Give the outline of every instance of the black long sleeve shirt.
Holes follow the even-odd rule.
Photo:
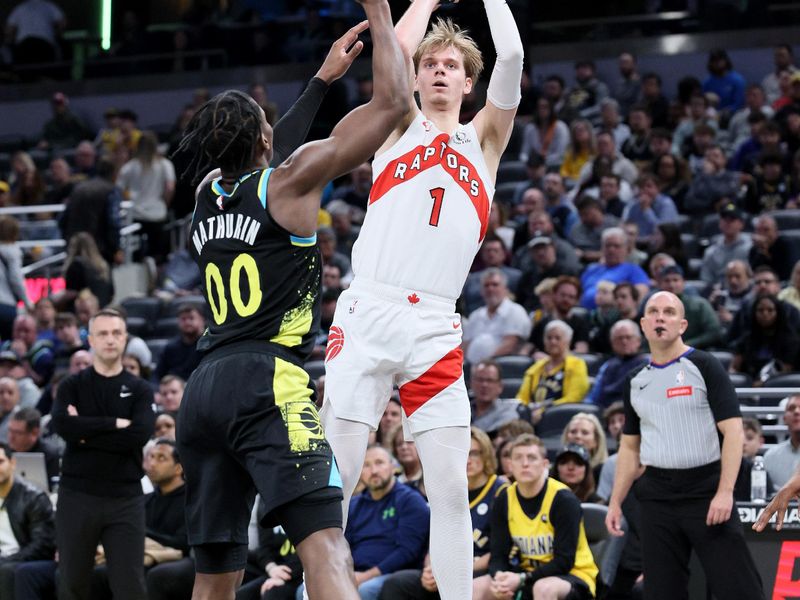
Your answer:
[[[54,430],[68,443],[63,457],[60,485],[68,489],[99,496],[112,497],[128,497],[142,494],[142,449],[153,432],[155,417],[153,409],[153,393],[147,382],[125,371],[113,377],[102,376],[92,367],[68,377],[59,385],[52,411]],[[116,418],[130,419],[129,427],[117,429]],[[66,409],[71,404],[79,414],[71,417]]]
[[[167,494],[162,494],[158,488],[146,497],[145,512],[146,536],[165,546],[181,550],[185,556],[189,553],[188,536],[185,515],[185,484]]]

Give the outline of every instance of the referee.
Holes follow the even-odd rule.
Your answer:
[[[728,376],[718,360],[709,354],[685,345],[681,337],[688,325],[682,302],[671,292],[658,292],[647,302],[641,324],[651,349],[651,362],[630,374],[624,393],[626,418],[606,524],[612,535],[621,535],[621,505],[643,465],[645,469],[634,490],[641,504],[640,529],[646,600],[679,600],[688,598],[689,558],[693,548],[703,567],[715,597],[730,600],[764,600],[761,581],[745,543],[741,524],[733,507],[733,488],[742,460],[743,430],[737,398]]]

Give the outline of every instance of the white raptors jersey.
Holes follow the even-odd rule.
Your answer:
[[[440,131],[420,113],[400,139],[373,162],[373,185],[364,222],[352,253],[352,266],[355,277],[427,293],[454,300],[459,297],[474,258],[486,233],[494,188],[480,145],[475,127],[471,124],[461,125],[452,136]]]

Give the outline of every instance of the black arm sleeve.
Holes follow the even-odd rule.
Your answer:
[[[507,494],[510,493],[510,488],[506,487],[497,496],[492,504],[490,521],[491,525],[490,548],[491,553],[489,567],[489,572],[492,577],[499,571],[506,571],[510,570],[509,556],[511,550],[512,542],[508,525],[508,503]]]
[[[731,418],[741,417],[738,399],[733,385],[727,373],[717,358],[706,352],[696,350],[686,357],[697,366],[706,384],[708,402],[715,421],[719,422]]]
[[[626,382],[623,388],[623,400],[625,416],[625,422],[623,428],[623,433],[629,435],[640,435],[640,420],[631,403],[631,396],[632,378],[642,369],[637,369],[626,378]]]
[[[554,528],[553,558],[550,562],[539,565],[529,576],[526,584],[532,587],[536,580],[551,576],[567,575],[574,566],[582,517],[582,510],[578,499],[570,490],[561,490],[554,497],[550,513],[551,522]]]
[[[273,157],[270,166],[277,167],[300,146],[304,143],[316,114],[327,92],[328,85],[316,76],[309,83],[301,95],[283,117],[276,123],[273,133]]]

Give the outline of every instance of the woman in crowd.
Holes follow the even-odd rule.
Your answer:
[[[659,189],[662,194],[672,198],[680,213],[683,211],[683,202],[689,187],[691,176],[687,163],[682,159],[670,153],[658,157],[654,162],[653,166],[653,170],[658,180]]]
[[[559,452],[551,469],[551,477],[567,485],[574,494],[578,497],[581,502],[602,503],[606,501],[596,493],[595,477],[589,463],[589,453],[583,446],[576,444],[569,444]]]
[[[597,416],[586,412],[580,412],[573,416],[563,431],[561,440],[563,445],[576,444],[581,446],[588,451],[590,466],[599,473],[601,467],[608,457],[607,443],[605,432]]]
[[[760,296],[752,303],[751,329],[734,344],[734,357],[731,364],[731,371],[749,374],[754,380],[766,380],[770,375],[798,370],[798,348],[800,340],[786,322],[783,310],[776,296]]]
[[[67,257],[63,266],[63,270],[66,286],[60,301],[68,303],[74,301],[80,291],[87,288],[97,297],[99,306],[103,307],[109,304],[113,298],[114,290],[110,267],[101,254],[93,238],[87,232],[81,232],[76,234],[70,239],[67,250]]]
[[[671,222],[658,224],[649,242],[650,252],[648,259],[648,263],[656,254],[663,253],[669,255],[674,261],[685,273],[688,272],[688,258],[686,255],[681,237],[681,231],[679,225]]]
[[[11,215],[0,215],[0,267],[0,339],[6,340],[11,338],[13,322],[17,314],[17,305],[21,300],[28,310],[32,310],[32,304],[28,297],[22,267],[22,251],[18,243],[19,237],[19,222]]]
[[[590,122],[584,119],[577,119],[572,122],[570,143],[564,155],[564,158],[560,168],[560,175],[569,182],[577,182],[582,168],[589,160],[593,159],[596,153],[596,147],[594,131]]]
[[[800,260],[798,260],[793,267],[789,282],[787,286],[779,292],[778,297],[779,300],[790,303],[800,310]]]
[[[588,371],[585,361],[572,355],[569,350],[574,330],[562,320],[553,320],[544,327],[544,349],[547,356],[537,361],[526,370],[517,398],[522,403],[530,406],[534,425],[540,421],[546,408],[552,405],[581,402],[589,388]]]
[[[570,141],[570,131],[567,125],[557,117],[552,102],[543,96],[537,100],[535,114],[531,123],[524,127],[522,148],[518,159],[526,163],[531,152],[536,152],[545,157],[545,163],[547,167],[558,167],[562,164],[567,147]]]
[[[176,180],[173,164],[158,153],[158,141],[155,133],[144,131],[141,136],[134,157],[121,168],[117,182],[127,199],[133,202],[133,219],[142,224],[142,230],[147,236],[147,255],[153,256],[158,263],[164,262],[169,250],[169,239],[163,228],[167,220],[168,208],[174,195]]]

